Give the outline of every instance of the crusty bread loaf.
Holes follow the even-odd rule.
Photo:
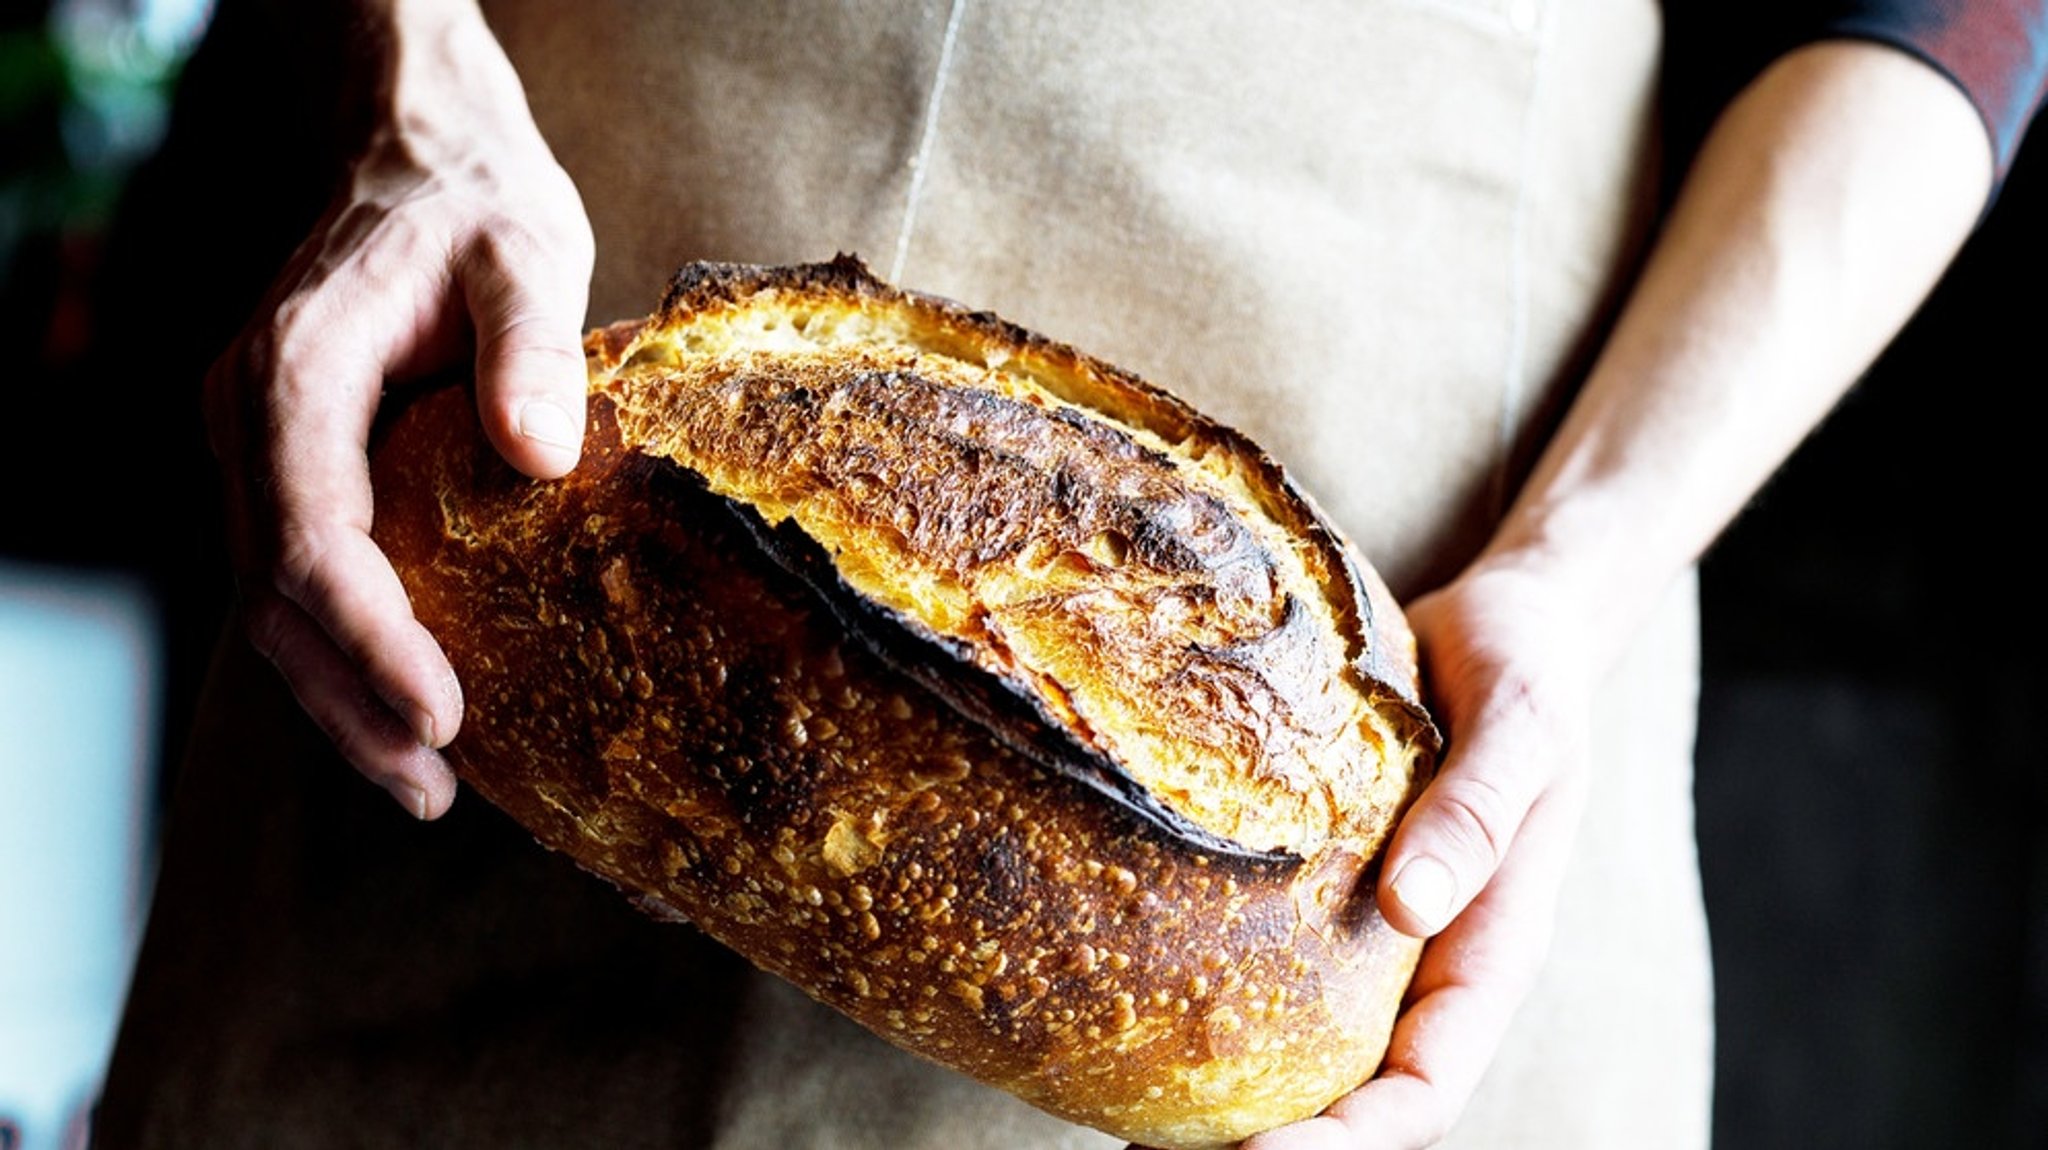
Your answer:
[[[1403,805],[1433,768],[1438,737],[1418,698],[1413,641],[1385,588],[1273,462],[1243,438],[1127,373],[985,314],[887,286],[847,257],[789,269],[697,264],[678,273],[657,315],[590,333],[589,437],[579,469],[559,482],[525,481],[490,451],[461,388],[423,396],[379,433],[376,535],[465,684],[468,712],[449,757],[467,781],[539,837],[659,914],[680,916],[890,1040],[1068,1118],[1156,1147],[1213,1147],[1316,1112],[1374,1072],[1419,949],[1374,909],[1375,861]]]

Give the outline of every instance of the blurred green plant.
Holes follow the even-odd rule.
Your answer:
[[[39,18],[11,19],[0,30],[0,279],[4,279],[21,244],[36,235],[99,231],[110,218],[127,174],[160,143],[177,74],[211,14],[208,0],[55,0]]]

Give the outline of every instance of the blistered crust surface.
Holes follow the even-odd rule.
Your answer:
[[[1059,1114],[1149,1146],[1215,1147],[1314,1113],[1374,1072],[1420,947],[1379,919],[1371,883],[1384,833],[1433,761],[1436,735],[1416,703],[1411,642],[1384,591],[1255,448],[1137,380],[989,317],[894,291],[842,261],[803,269],[692,268],[677,280],[660,316],[591,333],[590,436],[579,468],[562,482],[528,482],[490,450],[460,389],[427,396],[389,427],[373,456],[377,538],[462,679],[469,708],[449,756],[463,778],[529,829],[657,914],[682,917],[890,1040]],[[1232,853],[1099,791],[1068,750],[1127,771],[1195,823],[1281,851]],[[962,702],[958,681],[1001,682],[1026,708],[1002,722]]]
[[[1066,1117],[1157,1146],[1218,1146],[1319,1109],[1373,1072],[1418,946],[1377,917],[1365,857],[1341,848],[1285,865],[1209,857],[1024,759],[847,637],[811,592],[763,554],[732,507],[671,465],[620,447],[609,402],[594,402],[584,463],[565,482],[533,485],[506,468],[473,431],[473,401],[458,391],[432,397],[398,425],[379,457],[378,489],[433,493],[379,509],[378,537],[399,565],[420,618],[442,641],[468,692],[466,725],[448,753],[464,779],[547,842],[661,914],[680,916],[891,1040]]]

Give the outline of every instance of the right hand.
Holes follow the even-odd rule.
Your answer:
[[[277,667],[301,705],[351,764],[420,818],[438,817],[454,798],[455,778],[438,751],[455,736],[463,712],[459,683],[438,643],[416,620],[395,571],[370,537],[373,506],[367,463],[368,432],[387,383],[457,366],[473,351],[479,416],[490,440],[511,465],[534,478],[558,478],[577,463],[583,434],[586,375],[580,341],[595,247],[580,197],[532,122],[519,81],[475,9],[418,14],[399,4],[390,33],[389,68],[376,82],[381,118],[338,198],[285,266],[253,319],[207,374],[205,395],[209,436],[225,477],[229,536],[247,638]]]
[[[1438,774],[1405,815],[1386,851],[1377,893],[1381,910],[1394,929],[1428,939],[1376,1077],[1314,1118],[1253,1137],[1243,1150],[1415,1150],[1436,1145],[1455,1126],[1542,969],[1552,937],[1556,905],[1591,780],[1588,754],[1591,701],[1607,648],[1586,639],[1601,626],[1578,589],[1539,564],[1496,551],[1466,569],[1454,581],[1406,607],[1421,653],[1431,705],[1448,738],[1449,751]]]

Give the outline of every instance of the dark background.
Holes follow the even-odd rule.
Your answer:
[[[2048,175],[2039,148],[2023,153],[1999,199],[1935,297],[1876,368],[1708,555],[1702,569],[1705,652],[1697,789],[1700,849],[1717,975],[1716,1147],[2048,1147],[2048,780],[2041,769],[2043,611],[2030,558],[2043,436],[2025,392],[2043,381],[2039,289]],[[137,573],[164,610],[168,677],[164,761],[172,763],[228,590],[196,400],[199,375],[318,208],[333,169],[280,141],[326,127],[309,96],[330,78],[289,57],[258,81],[266,130],[229,141],[192,129],[234,99],[195,65],[171,135],[212,186],[198,201],[150,194],[168,176],[149,167],[80,173],[59,130],[65,83],[36,87],[41,4],[0,9],[6,79],[0,91],[0,209],[27,205],[0,256],[0,349],[14,442],[0,460],[0,560]],[[1714,10],[1672,8],[1668,154],[1676,172],[1712,109],[1767,56],[1772,40]]]
[[[1716,1147],[2048,1147],[2048,772],[2043,771],[2043,608],[2032,570],[2045,439],[2025,393],[2043,381],[2041,264],[2048,193],[2048,143],[2022,148],[1992,207],[1938,289],[1889,350],[1703,560],[1703,678],[1695,790],[1702,871],[1717,977]],[[1667,4],[1666,117],[1670,174],[1675,176],[1716,109],[1826,0]]]
[[[1703,877],[1713,938],[1718,1001],[1717,1146],[2048,1147],[2048,779],[2043,769],[2043,612],[2036,564],[2044,439],[2026,392],[2042,383],[2040,275],[2045,158],[2038,147],[2022,156],[1994,211],[1921,315],[1703,563],[1704,673],[1696,789]]]

